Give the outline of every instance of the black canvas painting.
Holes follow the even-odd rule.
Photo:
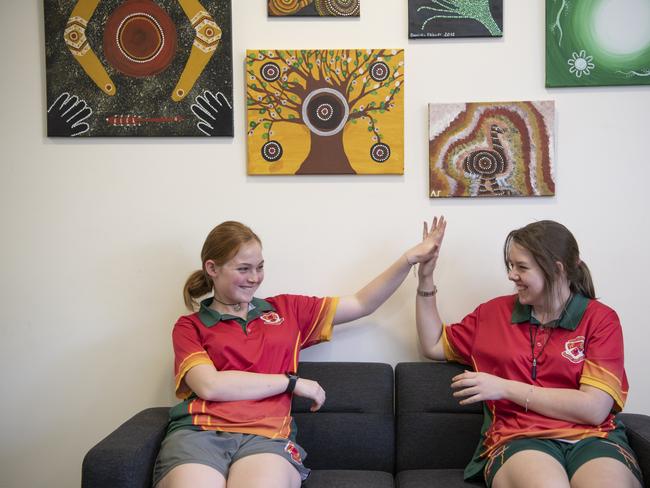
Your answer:
[[[45,26],[47,93],[47,136],[63,137],[78,136],[233,136],[232,87],[231,2],[226,0],[45,0]]]
[[[466,37],[501,37],[503,28],[503,0],[408,0],[409,20],[409,38],[443,38]]]

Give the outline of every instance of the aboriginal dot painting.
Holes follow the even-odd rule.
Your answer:
[[[45,0],[45,25],[47,92],[47,135],[55,136],[233,136],[232,89],[231,0]]]
[[[268,16],[272,17],[291,16],[313,16],[336,17],[360,17],[360,0],[268,0]]]
[[[627,85],[650,85],[650,0],[546,0],[546,87],[553,87]]]
[[[409,32],[409,38],[442,38],[465,37],[501,37],[503,28],[503,0],[408,0]]]
[[[429,120],[430,198],[449,197],[550,196],[555,194],[554,169],[554,101],[527,102],[511,102],[429,104]]]
[[[404,84],[404,52],[397,49],[375,49],[371,50],[256,50],[246,52],[248,168],[248,173],[257,175],[306,174],[403,174],[404,118],[403,88]]]

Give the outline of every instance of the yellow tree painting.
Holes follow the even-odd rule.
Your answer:
[[[246,61],[247,95],[248,173],[257,175],[304,174],[403,174],[404,118],[404,52],[397,49],[377,49],[369,50],[247,50]]]

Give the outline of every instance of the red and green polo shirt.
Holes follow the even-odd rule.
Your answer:
[[[176,395],[185,400],[171,409],[168,433],[180,428],[189,428],[197,430],[213,430],[261,435],[271,438],[288,438],[291,433],[291,395],[285,393],[258,400],[247,400],[223,402],[202,400],[191,391],[184,380],[185,374],[193,367],[200,364],[213,365],[219,371],[231,370],[267,374],[279,374],[297,371],[300,350],[325,340],[330,340],[338,298],[322,298],[292,295],[280,295],[262,300],[255,297],[251,302],[246,320],[227,314],[223,315],[209,307],[212,297],[203,301],[198,312],[178,318],[172,333],[175,358]]]
[[[532,314],[532,306],[520,304],[516,295],[495,298],[481,305],[460,322],[443,328],[443,345],[447,359],[469,365],[476,371],[547,388],[579,388],[582,383],[603,390],[614,399],[614,411],[621,411],[627,398],[628,384],[624,367],[624,359],[622,329],[616,312],[600,302],[575,294],[555,328],[538,328],[539,323]],[[572,441],[594,436],[604,438],[616,427],[613,411],[600,426],[586,425],[547,417],[507,400],[484,401],[485,419],[481,442],[476,454],[475,461],[488,455],[495,449],[512,439],[529,437],[562,439]],[[531,373],[533,354],[531,343],[537,360],[537,375],[534,381]],[[466,477],[473,475],[466,470]]]

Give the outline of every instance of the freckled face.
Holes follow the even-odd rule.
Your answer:
[[[541,269],[530,252],[515,242],[511,242],[508,251],[508,263],[509,267],[508,278],[515,284],[520,303],[534,306],[543,306],[545,298],[544,293],[545,284],[543,274]]]
[[[241,303],[250,302],[264,279],[264,262],[261,245],[257,241],[253,240],[241,246],[236,255],[222,266],[214,266],[214,271],[211,275],[213,280],[216,297],[227,303]]]

